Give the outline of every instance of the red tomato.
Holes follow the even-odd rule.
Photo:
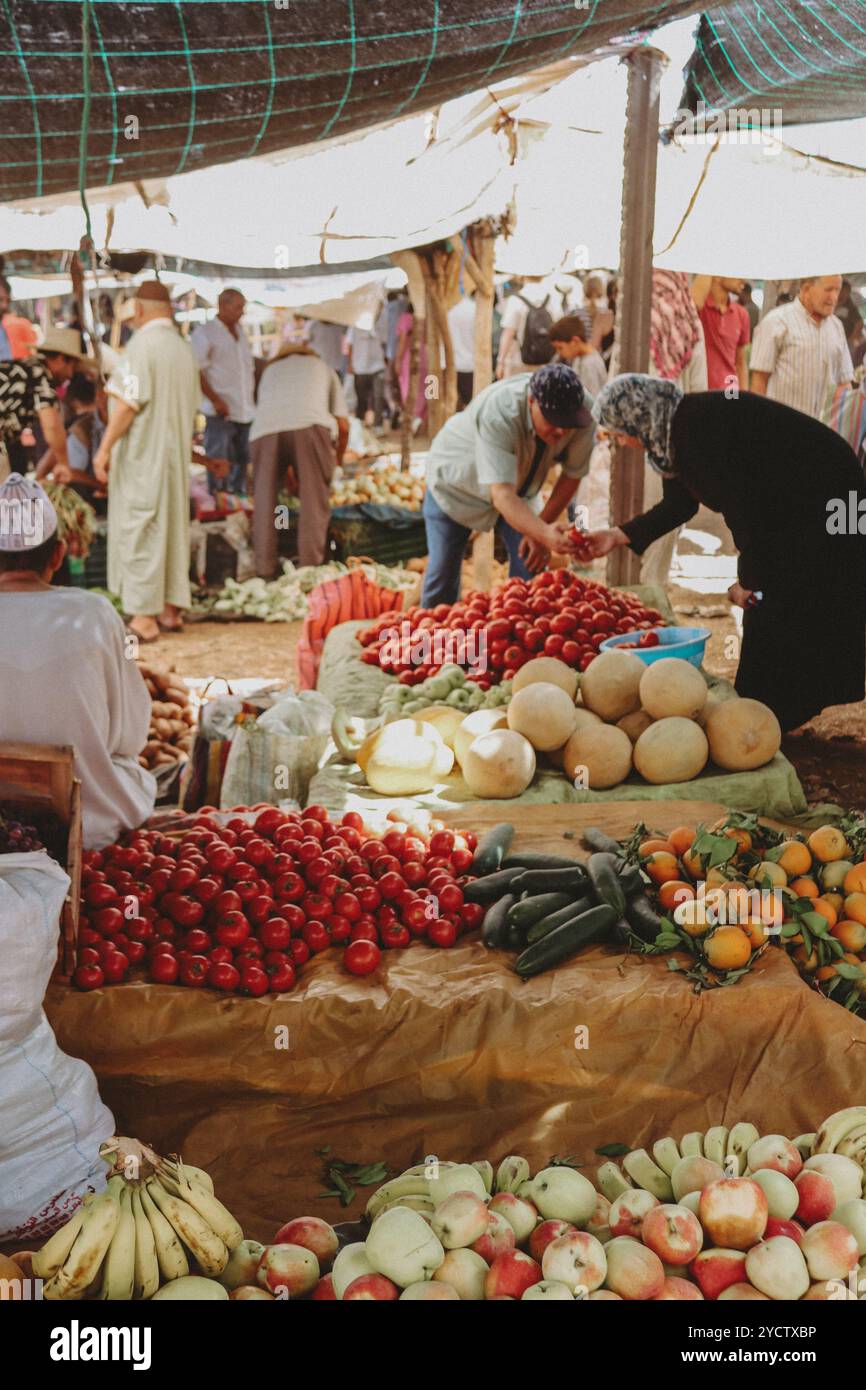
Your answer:
[[[180,966],[177,958],[165,951],[161,951],[151,957],[148,968],[149,978],[156,983],[174,984],[178,978]]]
[[[450,863],[454,873],[459,874],[467,872],[472,862],[473,856],[472,850],[468,849],[455,849],[451,857]]]
[[[553,633],[545,638],[543,649],[545,655],[553,657],[559,657],[564,643],[564,638],[558,634]]]
[[[562,661],[571,666],[576,665],[580,657],[580,648],[575,640],[566,640],[563,645],[561,653],[561,657]]]
[[[289,923],[283,918],[275,917],[264,922],[259,929],[258,938],[268,950],[284,950],[289,946],[292,934]]]
[[[404,948],[409,946],[412,938],[409,929],[398,922],[388,927],[382,929],[381,936],[382,946],[387,949]]]
[[[231,912],[241,910],[241,899],[234,890],[225,890],[213,900],[211,910],[214,915],[221,918],[226,916]]]
[[[270,990],[270,980],[264,969],[255,963],[244,968],[240,975],[239,992],[255,997],[262,996]]]
[[[208,903],[214,900],[221,891],[221,884],[217,878],[207,876],[199,879],[191,886],[191,894],[202,903]]]
[[[103,936],[112,936],[123,930],[125,920],[122,911],[116,907],[104,907],[96,910],[91,916],[91,922],[94,929]]]
[[[108,906],[117,903],[118,895],[114,887],[106,883],[100,882],[95,882],[87,885],[84,894],[85,903],[90,907],[99,908]]]
[[[229,913],[219,920],[214,933],[218,943],[234,949],[244,944],[250,936],[250,924],[246,916],[241,911]]]
[[[233,959],[233,953],[230,948],[223,946],[215,946],[208,953],[209,960],[213,963],[232,963]]]
[[[481,904],[470,902],[465,902],[460,910],[460,916],[466,930],[468,931],[480,928],[485,914],[485,909]]]
[[[102,958],[102,972],[107,983],[113,983],[121,981],[126,975],[129,969],[130,961],[126,954],[120,951],[109,951]]]
[[[240,972],[232,964],[225,962],[215,962],[210,965],[207,977],[207,982],[210,987],[223,992],[235,992],[241,980]]]
[[[332,944],[341,944],[351,939],[352,924],[346,917],[339,915],[334,915],[328,921],[327,926],[330,940]]]
[[[406,882],[398,872],[390,871],[382,875],[378,885],[382,897],[387,900],[397,899],[406,888]]]
[[[289,948],[289,952],[296,967],[299,967],[304,964],[309,960],[311,954],[310,949],[305,942],[299,936],[292,940]]]
[[[438,901],[443,912],[450,913],[459,913],[464,903],[463,891],[455,884],[446,884],[436,894]]]
[[[405,881],[409,888],[416,888],[427,882],[427,870],[422,863],[415,861],[404,862],[402,873]]]
[[[316,954],[326,949],[330,943],[330,939],[327,928],[322,921],[314,919],[307,922],[302,930],[302,937],[312,952]]]
[[[379,934],[375,923],[359,921],[352,925],[350,932],[350,937],[352,942],[359,941],[365,941],[378,943]]]
[[[343,963],[348,971],[355,975],[368,975],[377,969],[381,961],[381,953],[378,946],[371,942],[355,939],[345,950],[343,956]]]
[[[457,937],[457,929],[455,924],[442,918],[438,918],[429,923],[427,930],[427,936],[431,943],[439,947],[447,948],[455,945]]]
[[[184,941],[184,949],[194,954],[204,954],[212,949],[213,943],[210,935],[206,931],[196,928],[187,932]]]
[[[296,983],[296,972],[295,967],[290,961],[270,966],[267,971],[270,983],[270,991],[276,993],[285,993],[290,991]]]

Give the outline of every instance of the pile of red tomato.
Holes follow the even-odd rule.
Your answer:
[[[382,950],[407,946],[417,939],[439,947],[452,947],[461,934],[480,926],[484,908],[463,899],[477,837],[470,832],[458,835],[435,821],[428,839],[398,822],[381,837],[367,831],[360,815],[349,811],[337,825],[320,805],[289,813],[261,805],[246,815],[233,814],[223,826],[210,807],[199,813],[192,826],[176,836],[145,829],[129,832],[118,845],[84,853],[78,960],[73,982],[84,991],[123,981],[138,967],[153,981],[255,996],[292,990],[300,968],[313,956],[334,945],[343,948],[343,964],[354,975],[370,974],[380,963]]]
[[[546,571],[528,581],[513,578],[490,592],[473,591],[455,605],[441,604],[430,610],[415,605],[402,613],[388,613],[358,635],[363,647],[362,660],[398,677],[403,684],[418,685],[438,669],[435,665],[391,660],[394,644],[387,637],[396,627],[402,636],[402,623],[411,623],[410,641],[401,644],[408,658],[416,633],[427,631],[430,635],[429,649],[447,647],[449,633],[483,632],[486,636],[485,670],[469,670],[467,676],[483,689],[513,678],[519,668],[535,656],[552,656],[583,672],[594,659],[602,642],[612,635],[648,629],[662,621],[660,612],[645,607],[635,595],[609,587],[565,569]]]

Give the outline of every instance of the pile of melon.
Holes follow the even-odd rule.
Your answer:
[[[632,653],[613,650],[601,654],[581,677],[578,725],[562,751],[562,767],[567,776],[594,790],[619,785],[634,768],[647,782],[658,785],[686,782],[698,777],[709,761],[726,771],[747,771],[763,766],[775,756],[781,744],[781,729],[774,713],[761,702],[739,697],[717,702],[710,701],[708,686],[699,669],[680,658],[663,658],[647,665]]]

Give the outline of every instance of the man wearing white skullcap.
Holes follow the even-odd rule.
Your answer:
[[[66,552],[52,503],[40,485],[14,473],[0,487],[0,725],[0,740],[74,746],[76,775],[81,781],[84,848],[95,849],[114,842],[123,831],[140,825],[152,814],[156,796],[156,780],[137,762],[147,740],[151,711],[151,700],[129,647],[122,621],[106,598],[83,590],[51,586]]]

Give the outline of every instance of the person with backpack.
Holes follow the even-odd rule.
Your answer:
[[[526,277],[519,291],[507,297],[502,320],[502,331],[498,351],[496,375],[500,380],[523,373],[530,373],[551,362],[554,356],[554,349],[550,339],[550,329],[563,313],[561,295],[555,286],[540,277]]]
[[[524,579],[547,566],[551,551],[567,554],[571,545],[563,514],[588,468],[594,435],[591,409],[593,402],[574,371],[564,364],[550,364],[529,375],[496,382],[476,395],[465,410],[451,417],[435,437],[428,456],[425,500],[423,510],[429,557],[424,578],[422,604],[426,607],[455,602],[459,596],[462,560],[473,531],[498,530],[508,553],[510,574]],[[541,491],[554,464],[560,469],[546,503],[542,505]]]

